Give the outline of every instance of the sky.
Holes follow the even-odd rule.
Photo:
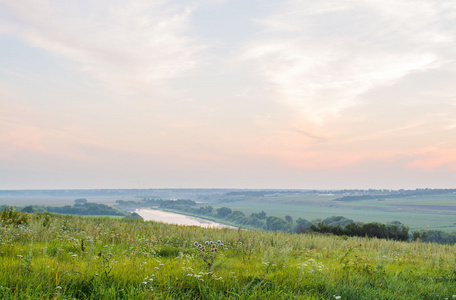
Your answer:
[[[285,0],[281,1],[259,0],[26,0],[20,1],[0,0],[0,189],[159,188],[219,188],[310,189],[381,188],[387,189],[456,188],[456,2],[436,0]]]

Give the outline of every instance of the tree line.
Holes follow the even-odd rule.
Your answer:
[[[396,221],[389,224],[385,224],[374,222],[361,224],[353,222],[349,223],[344,226],[338,225],[328,225],[324,222],[319,222],[317,225],[313,224],[306,228],[298,228],[298,233],[312,231],[310,232],[330,233],[334,235],[343,236],[373,237],[383,239],[388,239],[400,241],[405,241],[409,240],[409,227],[403,225]]]
[[[62,206],[58,207],[54,206],[40,206],[36,205],[23,207],[21,211],[29,213],[40,212],[46,212],[63,214],[82,215],[98,215],[121,216],[126,216],[127,214],[114,208],[104,204],[93,203],[89,203],[86,199],[76,199],[73,206],[69,205]]]
[[[418,239],[424,242],[451,243],[456,243],[456,233],[449,233],[441,231],[431,230],[409,232],[409,227],[397,221],[386,223],[387,224],[375,222],[364,223],[340,216],[334,216],[323,219],[317,219],[309,221],[302,218],[294,219],[288,215],[284,217],[269,216],[263,211],[246,215],[244,212],[226,207],[215,208],[209,205],[200,205],[192,200],[175,200],[149,199],[146,201],[136,202],[132,201],[126,202],[119,200],[118,203],[124,205],[139,205],[144,207],[157,206],[158,208],[171,209],[183,212],[217,219],[237,225],[268,231],[283,231],[293,233],[314,233],[331,234],[341,236],[350,236],[371,237],[401,241],[414,240]]]

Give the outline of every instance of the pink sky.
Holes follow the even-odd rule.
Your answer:
[[[286,188],[301,189],[366,188],[455,188],[456,170],[456,59],[455,4],[441,1],[280,1],[188,1],[87,1],[28,0],[20,3],[0,0],[0,189],[97,188]]]

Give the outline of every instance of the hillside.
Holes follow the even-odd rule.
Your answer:
[[[0,298],[5,299],[234,299],[439,299],[452,298],[456,293],[456,276],[455,247],[451,245],[441,245],[416,242],[403,242],[353,237],[340,237],[316,234],[295,234],[225,229],[206,229],[197,227],[177,226],[134,220],[73,216],[3,212],[0,229],[0,266],[3,271],[0,275]]]

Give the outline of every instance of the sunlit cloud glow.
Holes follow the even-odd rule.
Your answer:
[[[20,2],[0,0],[0,188],[78,188],[137,187],[139,181],[151,187],[334,188],[387,188],[454,187],[456,164],[456,39],[456,4],[446,1],[376,1],[335,0],[319,1],[216,1],[198,0],[146,1],[142,0],[86,1],[28,0]]]

